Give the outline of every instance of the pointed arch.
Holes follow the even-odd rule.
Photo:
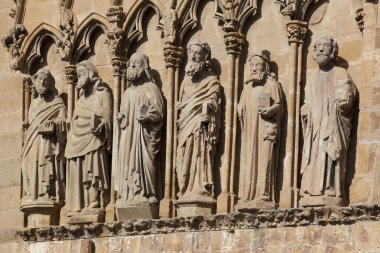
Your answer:
[[[179,38],[181,43],[186,33],[191,30],[195,28],[199,25],[199,21],[197,15],[197,11],[199,6],[200,0],[184,0],[180,5],[178,9],[179,23],[180,30],[179,31]],[[211,0],[209,1],[213,1],[215,0]]]
[[[44,42],[49,39],[57,43],[59,36],[59,31],[52,26],[46,23],[41,23],[37,28],[33,30],[27,38],[23,46],[22,50],[25,54],[24,62],[23,66],[24,66],[23,72],[30,74],[31,67],[36,60],[41,60],[42,55],[41,50]]]
[[[151,9],[158,15],[160,21],[165,8],[163,4],[158,0],[145,0],[137,2],[131,9],[127,14],[126,22],[124,24],[123,29],[125,36],[124,51],[134,42],[136,42],[143,38],[144,31],[143,30],[143,21],[146,13]],[[158,22],[157,27],[158,29],[160,25]]]
[[[88,16],[79,24],[76,38],[74,41],[74,45],[73,56],[71,60],[71,64],[76,64],[84,53],[91,49],[91,40],[94,35],[100,30],[105,35],[108,29],[108,21],[105,17],[95,13],[93,13]]]

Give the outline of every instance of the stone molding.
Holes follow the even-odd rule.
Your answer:
[[[29,228],[16,232],[24,241],[35,242],[80,239],[98,237],[161,234],[184,232],[221,231],[223,230],[232,232],[237,229],[250,229],[305,226],[318,225],[322,226],[329,225],[346,225],[355,223],[361,221],[373,221],[380,220],[380,205],[359,205],[343,208],[332,208],[328,207],[314,208],[273,210],[271,211],[259,210],[254,213],[237,213],[217,215],[174,218],[170,218],[153,220],[145,219],[122,222],[98,223],[75,225],[52,226],[41,228]]]

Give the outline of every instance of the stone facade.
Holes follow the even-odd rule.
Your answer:
[[[209,0],[77,1],[5,0],[0,3],[2,43],[4,47],[0,47],[0,227],[0,253],[8,247],[20,252],[74,251],[94,247],[97,253],[129,244],[135,251],[167,251],[171,252],[224,251],[228,252],[271,251],[280,247],[285,252],[365,251],[376,252],[378,232],[378,205],[380,198],[380,153],[379,62],[379,5],[377,1],[347,0],[326,1],[276,0]],[[38,95],[33,77],[43,69],[48,69],[54,78],[57,98],[64,103],[66,124],[57,123],[52,115],[44,128],[36,127],[39,144],[28,136],[33,118]],[[154,101],[161,100],[156,107],[149,102],[136,101],[134,105],[138,110],[136,123],[122,121],[121,113],[131,114],[123,96],[125,90],[132,92],[135,84],[154,93]],[[74,134],[75,122],[83,127],[82,115],[87,120],[89,137],[96,139],[84,148],[76,145],[75,154],[69,154],[81,131]],[[42,175],[32,177],[26,172],[24,150],[29,145],[37,156]],[[82,61],[88,61],[100,79],[91,79],[95,91],[84,89],[89,74],[79,68]],[[142,56],[139,64],[147,74],[143,83],[137,70],[134,80],[129,61],[135,53]],[[79,209],[64,202],[75,200],[77,189],[70,186],[76,181],[83,197]],[[52,139],[58,132],[67,134],[70,140],[67,147]],[[146,144],[146,150],[131,140],[122,137],[130,128],[135,137]],[[325,168],[319,173],[310,173],[310,161],[320,162]],[[124,196],[125,219],[120,220],[118,202],[119,196]],[[316,126],[309,122],[319,120],[326,131],[314,138]],[[249,108],[250,102],[256,104],[260,111],[246,116],[242,108]],[[131,206],[126,193],[126,188],[141,199]],[[313,116],[315,105],[326,104],[328,109],[322,109],[320,118]],[[21,201],[29,191],[38,197],[26,205]],[[71,168],[86,170],[86,180],[76,177]],[[63,183],[66,194],[65,200],[54,193]],[[86,102],[91,107],[89,115],[78,113]],[[309,89],[319,90],[320,84],[327,84],[326,93],[317,94]],[[135,145],[136,152],[125,160],[129,145]],[[272,90],[256,90],[257,86],[277,87],[276,96]],[[26,182],[30,177],[38,184],[32,191]],[[247,121],[260,123],[245,130],[243,125]],[[128,221],[128,217],[161,219]],[[320,180],[323,189],[306,181]],[[155,137],[146,134],[156,126]],[[243,159],[260,164],[257,168]],[[321,45],[319,38],[325,38],[326,45]],[[307,109],[312,96],[314,105]],[[252,140],[252,149],[245,140]],[[93,95],[94,103],[86,101]],[[78,213],[73,220],[72,211]],[[259,132],[258,139],[251,137]],[[129,168],[132,163],[138,170]]]

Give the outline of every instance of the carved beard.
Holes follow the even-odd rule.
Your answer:
[[[247,83],[252,83],[250,82],[257,83],[262,83],[265,78],[265,72],[261,72],[259,73],[252,73],[250,77],[246,82]]]
[[[136,81],[143,76],[143,72],[144,72],[143,68],[128,68],[127,71],[127,80],[133,83],[135,81]]]
[[[189,76],[193,76],[195,75],[202,70],[205,64],[203,62],[189,61],[186,66],[185,71],[186,75]]]
[[[82,77],[78,79],[77,85],[79,89],[85,88],[88,84],[90,81],[90,79],[86,76],[87,77]]]
[[[323,66],[329,63],[330,63],[331,59],[330,58],[330,54],[324,53],[316,53],[315,52],[314,59],[318,64]]]

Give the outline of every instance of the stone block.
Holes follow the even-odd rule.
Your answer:
[[[20,195],[21,187],[19,186],[13,186],[11,187],[6,187],[0,188],[0,211],[2,211],[10,209],[18,209],[20,205]]]
[[[0,181],[0,188],[5,187],[21,185],[21,169],[20,158],[17,157],[12,159],[0,160],[0,176],[1,174]],[[19,194],[18,199],[20,199],[20,195]],[[0,201],[0,207],[1,205],[2,201],[1,203]]]
[[[0,223],[0,227],[4,229],[7,228],[22,228],[24,225],[24,214],[18,209],[7,209],[9,210],[0,211],[0,218],[1,216]]]
[[[350,189],[350,204],[363,203],[367,203],[369,200],[370,189],[371,185],[369,184],[368,180],[360,179],[353,181],[351,186]]]
[[[123,221],[139,219],[157,219],[159,216],[159,209],[157,204],[146,205],[136,206],[127,206],[121,207],[116,205],[116,216],[118,221]]]

